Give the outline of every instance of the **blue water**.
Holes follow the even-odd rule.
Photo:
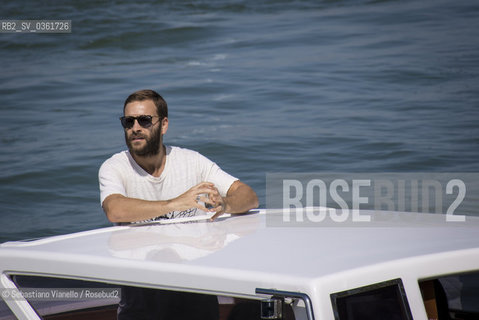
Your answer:
[[[109,226],[99,205],[97,171],[102,162],[112,154],[125,148],[122,130],[118,121],[124,100],[133,90],[153,88],[165,97],[170,107],[170,126],[165,143],[198,150],[253,187],[259,195],[261,206],[265,207],[265,177],[267,172],[412,172],[479,172],[479,2],[473,0],[457,1],[432,0],[416,1],[151,1],[131,2],[67,1],[60,5],[52,1],[32,4],[24,0],[2,4],[0,19],[72,19],[73,31],[69,34],[0,34],[0,149],[0,241],[39,237]]]

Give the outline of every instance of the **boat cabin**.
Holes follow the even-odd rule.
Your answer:
[[[201,217],[111,227],[28,241],[7,242],[0,245],[0,319],[116,319],[121,295],[131,291],[140,290],[158,297],[178,295],[185,304],[175,306],[178,315],[194,310],[194,314],[213,314],[211,320],[256,319],[318,320],[395,319],[479,319],[479,217],[466,217],[466,222],[447,222],[443,215],[368,211],[360,211],[361,215],[371,217],[370,221],[343,223],[326,218],[320,221],[313,219],[315,212],[287,212],[282,209],[261,209],[242,215],[225,215],[214,221]]]

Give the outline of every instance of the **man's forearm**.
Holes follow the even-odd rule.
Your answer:
[[[206,207],[198,202],[198,196],[208,194],[216,189],[212,183],[206,182],[202,182],[174,199],[162,201],[150,201],[133,198],[129,198],[119,194],[114,194],[107,197],[103,202],[103,208],[108,218],[112,222],[129,222],[140,221],[149,219],[164,215],[172,211],[180,211],[192,208],[197,208],[204,211],[209,211]]]
[[[170,207],[171,201],[151,201],[132,198],[128,198],[119,194],[113,194],[106,198],[103,203],[103,207],[108,219],[112,222],[132,222],[145,220],[167,214],[168,212],[172,211]]]
[[[243,213],[258,207],[258,199],[256,194],[252,188],[245,184],[237,180],[229,191],[227,195],[224,199],[226,207],[224,211],[228,213]]]

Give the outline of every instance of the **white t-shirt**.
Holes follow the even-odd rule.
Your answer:
[[[123,151],[114,155],[103,163],[99,171],[100,196],[102,205],[106,197],[113,194],[120,194],[126,197],[153,201],[172,199],[182,194],[194,186],[202,182],[209,182],[213,183],[221,195],[225,196],[231,185],[238,179],[226,173],[215,163],[195,151],[173,146],[166,146],[166,161],[164,169],[159,178],[149,174],[136,163],[129,151]],[[192,209],[180,212],[176,211],[166,214],[167,219],[201,214],[202,210]]]

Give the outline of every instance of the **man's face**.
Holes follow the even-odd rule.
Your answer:
[[[158,116],[156,107],[151,100],[145,100],[143,101],[135,101],[126,105],[125,110],[125,117],[137,117],[143,115],[147,115],[152,116],[152,125],[147,128],[142,127],[136,119],[134,122],[133,127],[125,129],[125,140],[129,150],[132,154],[143,157],[153,156],[158,154],[162,145],[162,135],[166,132],[167,124],[167,119],[162,119],[166,121],[162,121]],[[166,122],[166,126],[161,124]]]

